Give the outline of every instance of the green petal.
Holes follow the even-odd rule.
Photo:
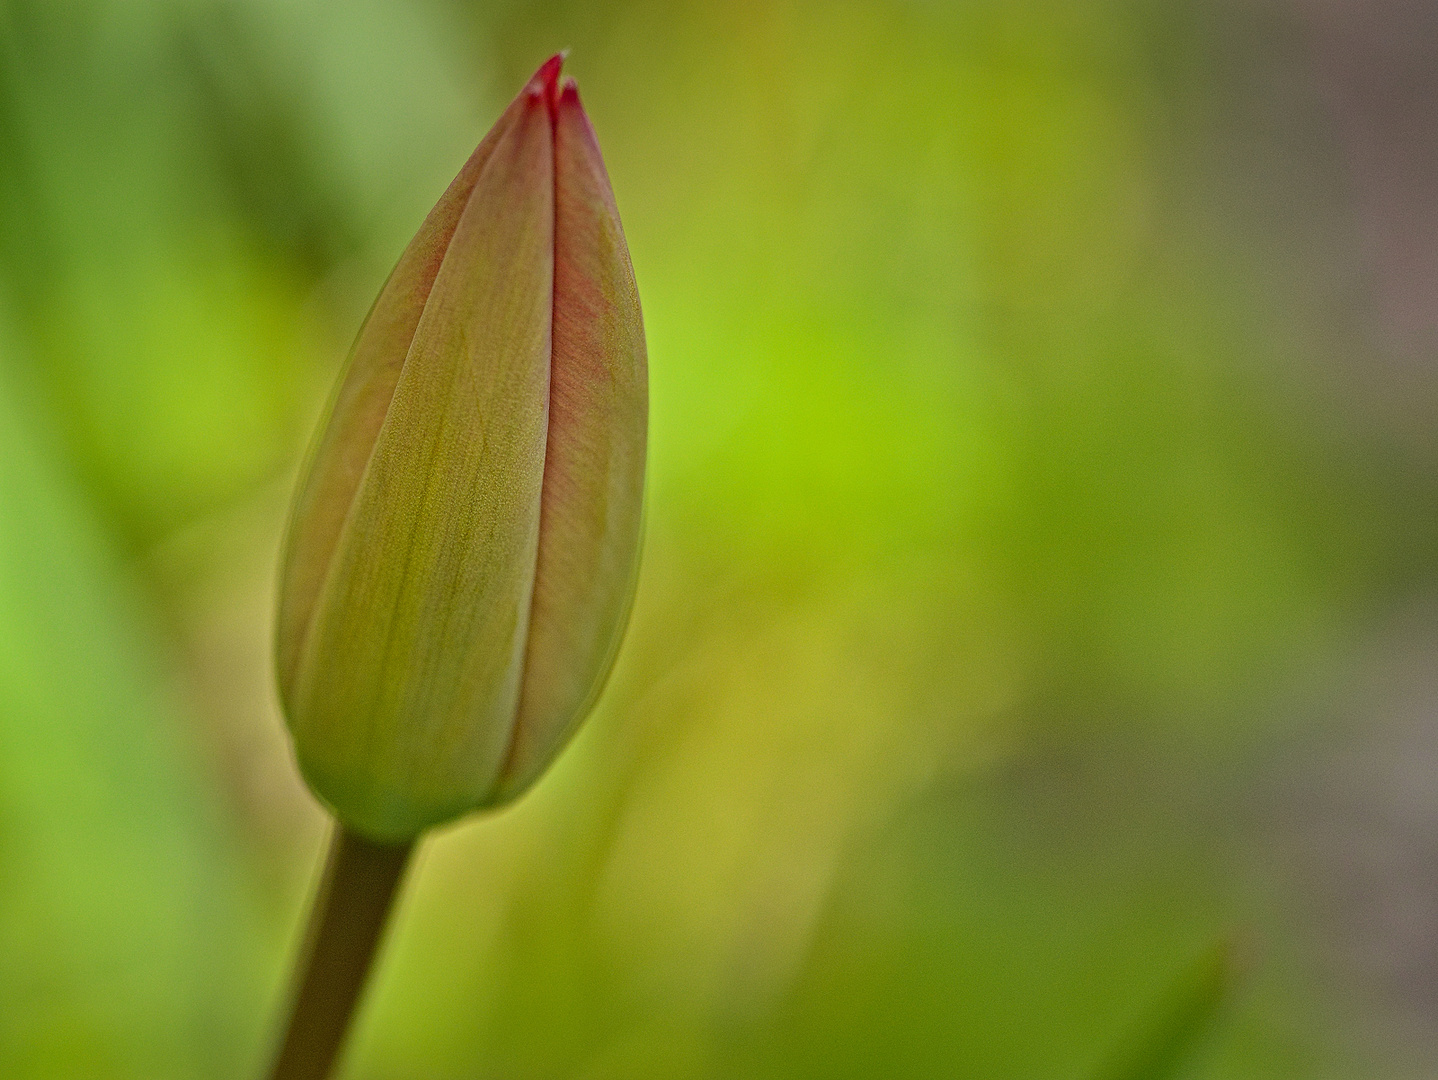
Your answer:
[[[488,800],[508,742],[517,699],[537,547],[548,399],[553,248],[553,139],[544,86],[531,83],[517,100],[518,112],[485,161],[426,302],[370,459],[342,530],[299,661],[291,720],[298,758],[311,785],[350,827],[377,839],[402,839]]]
[[[290,531],[282,564],[276,642],[277,669],[282,698],[291,706],[299,656],[343,526],[388,409],[407,354],[436,277],[472,191],[497,143],[514,122],[520,104],[516,101],[480,144],[427,217],[399,260],[362,325],[318,439],[314,445],[292,510]]]

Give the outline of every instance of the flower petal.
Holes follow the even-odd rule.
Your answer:
[[[548,400],[553,254],[553,138],[548,100],[552,76],[531,80],[479,173],[424,307],[362,480],[341,532],[298,663],[291,720],[300,765],[311,785],[352,828],[375,839],[403,838],[489,800],[506,747],[517,699],[538,539]]]
[[[496,145],[516,121],[523,103],[521,94],[481,142],[439,200],[401,256],[362,325],[317,441],[311,449],[290,518],[291,528],[281,565],[280,604],[277,621],[277,672],[282,696],[288,704],[292,697],[299,656],[343,526],[393,396],[409,347],[444,257],[474,187]]]
[[[553,350],[539,550],[524,674],[513,744],[501,778],[501,799],[519,793],[545,768],[601,690],[622,636],[637,570],[643,494],[647,415],[646,353],[638,295],[625,239],[598,144],[572,81],[567,81],[555,104],[555,244]]]

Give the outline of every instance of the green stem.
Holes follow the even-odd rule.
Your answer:
[[[333,833],[324,877],[313,907],[305,945],[296,967],[297,987],[286,1033],[271,1071],[269,1080],[329,1080],[361,994],[414,843],[395,846],[377,844],[358,836],[337,823]]]

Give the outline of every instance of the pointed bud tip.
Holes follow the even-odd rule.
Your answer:
[[[572,77],[566,77],[558,94],[558,103],[561,105],[580,106],[577,81]]]
[[[568,49],[553,55],[541,65],[525,88],[529,94],[551,101],[557,98],[557,84],[560,72],[568,53]]]

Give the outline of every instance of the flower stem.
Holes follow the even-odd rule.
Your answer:
[[[286,1033],[269,1076],[271,1080],[329,1080],[362,991],[414,843],[392,846],[369,841],[336,824],[332,835],[324,878],[312,909],[305,945],[296,966],[296,988]]]

